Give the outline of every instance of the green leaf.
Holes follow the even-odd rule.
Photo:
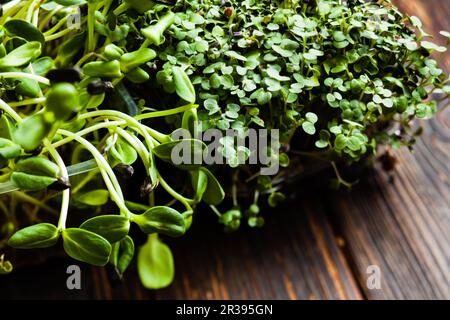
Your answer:
[[[219,106],[217,100],[211,98],[206,100],[205,100],[203,104],[204,104],[205,109],[209,111],[209,115],[212,115],[221,110]]]
[[[212,205],[217,205],[221,203],[225,197],[225,193],[222,187],[219,182],[216,178],[208,169],[204,168],[200,168],[201,171],[206,174],[208,178],[208,182],[207,187],[204,193],[203,194],[202,200],[206,203]]]
[[[155,51],[151,49],[147,48],[141,48],[136,51],[129,53],[124,54],[120,57],[121,69],[125,74],[132,70],[154,59],[157,55]]]
[[[126,74],[126,78],[132,82],[137,84],[141,84],[149,80],[150,79],[150,75],[143,69],[139,67],[136,68],[130,71]]]
[[[46,96],[46,109],[48,112],[52,112],[57,120],[64,121],[68,120],[77,110],[79,106],[79,94],[75,86],[70,83],[58,83],[51,87]]]
[[[279,203],[284,201],[286,198],[286,196],[282,193],[278,192],[274,192],[272,193],[271,193],[268,199],[268,202],[271,207],[275,207],[278,206]]]
[[[226,51],[228,52],[223,53],[227,56],[231,58],[236,59],[242,61],[247,61],[247,58],[245,56],[241,55],[234,51]]]
[[[173,12],[169,11],[166,15],[161,18],[156,24],[152,25],[141,30],[144,36],[156,46],[160,46],[165,40],[164,35],[165,30],[169,28],[173,24],[175,20],[175,15]],[[134,3],[143,3],[142,0],[133,0]]]
[[[51,130],[51,124],[45,121],[43,114],[35,114],[25,119],[22,123],[20,123],[17,130],[13,133],[14,141],[23,147],[25,151],[30,152],[34,150],[39,147],[43,140]]]
[[[340,42],[345,41],[347,38],[343,32],[341,31],[336,31],[333,33],[333,37],[335,41]]]
[[[57,243],[60,233],[56,226],[48,223],[41,223],[20,230],[15,233],[8,241],[8,245],[15,248],[20,249],[24,249],[45,248],[53,246]]]
[[[447,48],[442,46],[437,45],[434,43],[427,41],[422,41],[421,44],[422,47],[428,50],[434,50],[442,53],[447,51]]]
[[[157,206],[151,208],[141,215],[132,215],[131,221],[137,224],[142,231],[147,234],[157,233],[161,233],[173,237],[178,237],[182,235],[186,232],[185,223],[183,216],[177,211],[169,207]]]
[[[279,160],[280,166],[284,168],[288,167],[290,163],[290,159],[288,155],[284,153],[282,153],[281,155],[280,153]]]
[[[0,116],[0,137],[8,140],[12,140],[13,133],[15,129],[14,125],[12,124],[12,120],[6,115],[4,114]]]
[[[208,184],[208,177],[206,173],[200,170],[192,170],[194,171],[190,171],[192,186],[194,190],[195,194],[195,200],[199,202],[201,201],[204,194],[207,188]]]
[[[306,121],[302,123],[302,127],[306,134],[313,135],[317,132],[316,131],[314,124],[308,121]]]
[[[7,159],[13,159],[18,157],[21,153],[22,148],[18,145],[8,139],[0,138],[0,158]]]
[[[131,0],[125,0],[124,2],[128,4],[129,6],[135,10],[140,13],[143,13],[151,9],[155,4],[153,1],[132,0]]]
[[[353,151],[357,151],[361,149],[362,142],[356,137],[350,137],[347,141],[347,143],[346,144],[349,149]]]
[[[34,156],[36,157],[31,157],[21,160],[17,162],[14,168],[16,172],[21,172],[29,174],[44,176],[54,177],[58,177],[60,174],[60,169],[58,165],[53,162],[42,156]]]
[[[120,274],[124,273],[130,264],[134,256],[135,248],[134,243],[131,237],[127,236],[119,242],[114,244],[113,247],[112,259],[112,263],[117,269]]]
[[[41,54],[41,43],[36,41],[31,41],[33,42],[28,42],[15,49],[2,58],[0,60],[0,68],[11,67],[19,67],[25,65],[29,63],[36,58]]]
[[[20,82],[16,87],[15,89],[16,93],[17,93],[21,95],[30,97],[35,98],[39,97],[40,93],[41,93],[41,89],[38,82],[32,79],[24,78],[14,78],[14,80]]]
[[[272,48],[274,51],[283,57],[287,58],[292,56],[294,54],[293,51],[288,50],[284,49],[281,47],[277,45],[273,45]]]
[[[11,175],[10,180],[13,185],[19,189],[26,191],[38,191],[44,189],[49,186],[56,182],[58,179],[53,177],[34,175],[21,172],[13,172]]]
[[[103,55],[109,60],[120,60],[121,58],[125,53],[121,48],[114,44],[109,44],[105,46]]]
[[[172,283],[174,276],[174,262],[172,253],[169,247],[163,243],[156,237],[150,237],[146,244],[139,248],[137,260],[138,273],[143,286],[149,289],[160,289],[168,286]]]
[[[322,149],[328,147],[328,143],[329,145],[328,141],[324,140],[318,140],[317,142],[316,140],[315,146],[320,149]]]
[[[172,69],[174,82],[176,90],[177,93],[179,97],[186,101],[190,103],[195,103],[196,99],[195,90],[193,85],[189,78],[189,76],[179,67],[174,66]]]
[[[128,218],[123,216],[115,215],[102,215],[90,219],[81,224],[80,228],[86,230],[90,231],[101,236],[107,240],[112,243],[122,240],[128,233],[130,228],[130,222]]]
[[[23,38],[29,42],[34,41],[40,42],[42,46],[45,44],[45,38],[41,31],[33,25],[25,20],[15,19],[11,19],[6,22],[3,26],[7,31],[9,35]]]
[[[63,240],[63,247],[67,254],[74,259],[94,265],[99,266],[103,266],[107,264],[112,249],[110,243],[104,238],[92,232],[86,230],[75,228],[70,228],[62,231]]]
[[[336,150],[342,150],[346,147],[348,139],[345,135],[341,134],[340,134],[336,137],[334,145]]]
[[[184,112],[182,120],[182,128],[190,133],[191,137],[196,138],[198,137],[199,133],[199,125],[198,121],[197,110],[193,108],[185,112]]]
[[[161,145],[154,147],[152,151],[154,155],[163,160],[167,162],[175,165],[182,169],[190,170],[198,168],[202,163],[203,157],[203,153],[206,148],[206,146],[202,141],[194,139],[184,139],[161,144]]]
[[[423,25],[421,20],[416,16],[412,16],[411,15],[410,20],[413,25],[414,26],[418,28],[422,28]]]
[[[55,64],[62,67],[69,65],[71,61],[79,51],[83,49],[83,46],[85,42],[86,34],[85,32],[74,35],[59,46],[58,53],[55,60]]]
[[[443,36],[447,38],[450,38],[450,32],[446,31],[440,31],[439,33]]]
[[[119,136],[114,144],[109,151],[109,155],[119,163],[117,164],[133,165],[131,164],[135,163],[138,157],[137,151],[125,140]],[[107,140],[112,141],[113,137],[111,137]]]
[[[89,206],[97,207],[105,205],[108,202],[109,198],[109,191],[104,189],[97,189],[99,190],[94,190],[87,192],[81,194],[76,197],[76,201]]]
[[[83,73],[88,76],[93,77],[116,78],[121,78],[122,76],[120,61],[114,60],[107,62],[102,61],[98,61],[90,62],[84,65],[83,69]]]
[[[305,117],[306,119],[313,124],[317,123],[318,119],[318,117],[315,113],[309,112],[305,115]]]

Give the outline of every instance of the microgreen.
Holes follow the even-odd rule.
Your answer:
[[[132,224],[149,236],[147,242],[136,249],[138,272],[144,287],[161,288],[170,284],[174,276],[173,255],[161,237],[180,237],[190,229],[198,203],[204,202],[209,205],[227,231],[239,229],[244,218],[251,228],[264,225],[262,200],[273,208],[286,198],[278,185],[292,170],[291,162],[304,165],[312,159],[332,164],[337,178],[333,185],[350,186],[339,173],[339,166],[363,160],[377,154],[379,146],[412,148],[420,132],[412,124],[413,119],[431,119],[437,110],[437,101],[428,98],[439,93],[441,101],[449,98],[450,78],[430,55],[444,52],[446,48],[434,43],[419,18],[403,15],[389,1],[291,0],[214,0],[210,1],[72,0],[35,1],[3,1],[0,24],[0,193],[5,193],[0,200],[0,250],[5,242],[18,249],[44,248],[60,244],[72,259],[100,266],[111,263],[122,276],[135,255],[135,244],[129,233]],[[228,165],[209,167],[195,160],[209,149],[198,136],[207,129],[234,130],[242,137],[252,128],[279,130],[281,154],[272,147],[264,150],[268,158],[277,161],[282,169],[275,177],[260,175],[260,167],[245,164],[253,153],[249,148],[234,145],[234,138],[227,136],[220,139],[218,152],[226,158]],[[175,150],[192,150],[189,163],[175,163],[171,156]],[[12,272],[12,264],[0,255],[0,274]],[[171,134],[183,129],[191,133],[189,138],[173,139]],[[77,25],[70,25],[79,5],[85,7]],[[53,224],[53,217],[56,207],[60,208],[58,221]],[[116,210],[103,215],[105,205]],[[391,133],[385,129],[393,126],[399,129]],[[441,35],[448,40],[450,34],[442,30]]]

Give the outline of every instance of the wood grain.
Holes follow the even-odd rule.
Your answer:
[[[347,244],[347,257],[366,296],[371,299],[450,299],[450,191],[449,184],[450,172],[449,168],[450,150],[449,110],[445,109],[434,120],[424,123],[425,133],[412,154],[405,149],[395,153],[400,161],[394,176],[394,182],[390,183],[388,177],[380,170],[363,185],[358,187],[350,194],[339,194],[334,196],[330,208],[333,212],[333,219],[336,233],[341,234]],[[421,18],[427,31],[437,37],[439,30],[450,30],[450,1],[414,0],[399,0],[395,1],[403,11]],[[377,265],[381,268],[382,278],[382,290],[368,290],[366,284],[366,270],[369,265]],[[449,67],[449,54],[438,57],[442,66]]]
[[[307,197],[296,202],[295,206],[280,208],[278,212],[270,212],[267,223],[268,227],[257,230],[245,229],[233,234],[225,234],[218,224],[213,214],[206,210],[202,211],[189,234],[184,239],[165,239],[173,249],[176,263],[176,278],[172,286],[164,290],[154,291],[143,289],[136,274],[135,264],[126,274],[124,281],[118,281],[110,268],[100,268],[83,266],[83,290],[69,292],[65,287],[66,267],[75,262],[61,259],[51,261],[45,266],[31,269],[19,270],[10,276],[0,279],[0,287],[9,289],[5,292],[0,289],[0,298],[51,298],[59,295],[60,298],[133,299],[358,299],[362,298],[359,288],[328,223],[321,198],[313,194],[307,194]],[[46,281],[56,275],[53,281]]]
[[[66,288],[66,268],[74,261],[56,258],[44,265],[30,269],[19,269],[9,276],[0,278],[0,298],[89,299],[362,299],[450,299],[450,185],[450,116],[448,107],[435,119],[425,123],[425,133],[412,155],[406,149],[395,153],[400,160],[393,182],[380,170],[376,171],[351,192],[330,193],[311,190],[303,191],[303,196],[285,206],[267,213],[267,226],[260,230],[245,229],[233,234],[224,234],[213,215],[207,210],[201,210],[189,235],[180,239],[165,239],[173,249],[176,263],[176,278],[173,285],[166,289],[158,291],[145,290],[140,284],[134,263],[121,282],[110,268],[99,268],[82,265],[83,290],[70,292]],[[440,30],[450,30],[450,0],[395,0],[401,10],[420,17],[429,33],[437,35]],[[369,290],[366,285],[367,276],[366,271],[369,265],[378,265],[381,270],[381,290]],[[439,58],[440,65],[450,70],[450,59],[448,54]]]

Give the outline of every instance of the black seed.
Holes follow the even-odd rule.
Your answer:
[[[72,83],[81,81],[81,75],[80,71],[74,68],[64,68],[62,69],[57,69],[51,70],[47,73],[46,77],[53,83],[57,83],[66,82]]]
[[[108,81],[104,81],[105,88],[105,92],[108,93],[113,93],[115,89],[115,88],[112,82]]]
[[[106,89],[103,81],[96,81],[88,84],[87,89],[88,93],[92,95],[99,95],[105,93]]]
[[[36,149],[31,152],[32,155],[35,156],[39,155],[42,151],[43,150],[43,146],[41,143],[41,145],[36,148]]]
[[[144,181],[140,188],[140,196],[143,198],[147,197],[153,190],[154,189],[150,180],[151,179],[147,177]]]
[[[82,4],[84,5],[79,6],[80,10],[80,13],[84,16],[88,14],[88,5],[86,4]]]
[[[134,171],[135,171],[133,167],[128,165],[122,164],[120,164],[114,167],[114,172],[124,179],[129,179],[134,175]]]
[[[105,92],[110,93],[114,92],[114,85],[109,81],[96,81],[88,84],[87,89],[89,94],[93,95],[97,95],[105,93]]]
[[[49,186],[49,189],[57,191],[62,191],[67,189],[71,187],[70,181],[67,179],[61,177],[55,182]]]

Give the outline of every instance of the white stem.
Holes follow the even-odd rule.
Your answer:
[[[33,74],[22,72],[2,72],[1,74],[0,72],[0,77],[7,78],[28,78],[47,85],[50,85],[50,80],[44,77]]]
[[[1,99],[0,100],[0,109],[4,110],[4,111],[12,117],[13,117],[15,121],[19,123],[23,121],[19,114],[17,114],[15,110],[11,108],[8,104]]]
[[[61,129],[57,131],[61,134],[72,138],[84,146],[94,157],[109,191],[112,199],[117,205],[123,213],[130,217],[131,213],[124,203],[123,193],[115,175],[108,163],[100,152],[90,142],[83,138],[78,136],[78,135],[66,130]]]

